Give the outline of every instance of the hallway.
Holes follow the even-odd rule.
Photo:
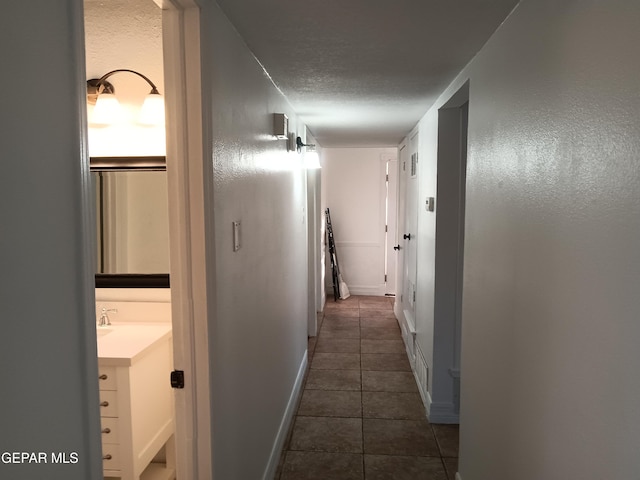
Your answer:
[[[457,467],[458,443],[458,425],[432,425],[426,419],[423,405],[405,352],[398,325],[393,312],[393,298],[353,296],[336,304],[331,296],[327,301],[318,336],[309,340],[309,366],[301,399],[281,460],[281,465],[276,475],[276,480],[372,480],[393,479],[454,480]]]

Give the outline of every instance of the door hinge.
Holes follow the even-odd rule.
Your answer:
[[[385,284],[387,281],[387,273],[386,275],[385,273],[384,278]]]
[[[389,176],[387,173],[386,178],[386,182],[390,181],[389,180]]]
[[[177,389],[183,389],[185,386],[184,375],[184,371],[180,370],[175,370],[171,372],[170,380],[171,386],[171,387]]]
[[[388,225],[385,225],[385,233],[388,232]]]

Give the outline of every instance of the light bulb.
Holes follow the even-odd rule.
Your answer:
[[[93,112],[91,123],[97,125],[112,125],[117,123],[121,120],[122,114],[122,109],[119,102],[114,94],[104,93],[98,96]]]
[[[152,126],[159,125],[163,125],[165,121],[164,99],[159,93],[151,93],[147,95],[141,108],[138,120],[140,124]]]

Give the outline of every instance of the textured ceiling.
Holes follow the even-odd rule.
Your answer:
[[[396,146],[424,114],[443,90],[480,49],[519,1],[517,0],[216,0],[248,45],[322,146]]]

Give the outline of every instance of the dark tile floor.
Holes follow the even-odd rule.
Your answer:
[[[281,460],[275,480],[453,480],[457,469],[458,443],[458,425],[434,425],[429,423],[405,352],[398,325],[393,313],[393,298],[353,296],[343,301],[334,302],[332,297],[328,298],[318,336],[309,340],[309,366],[301,399]]]

